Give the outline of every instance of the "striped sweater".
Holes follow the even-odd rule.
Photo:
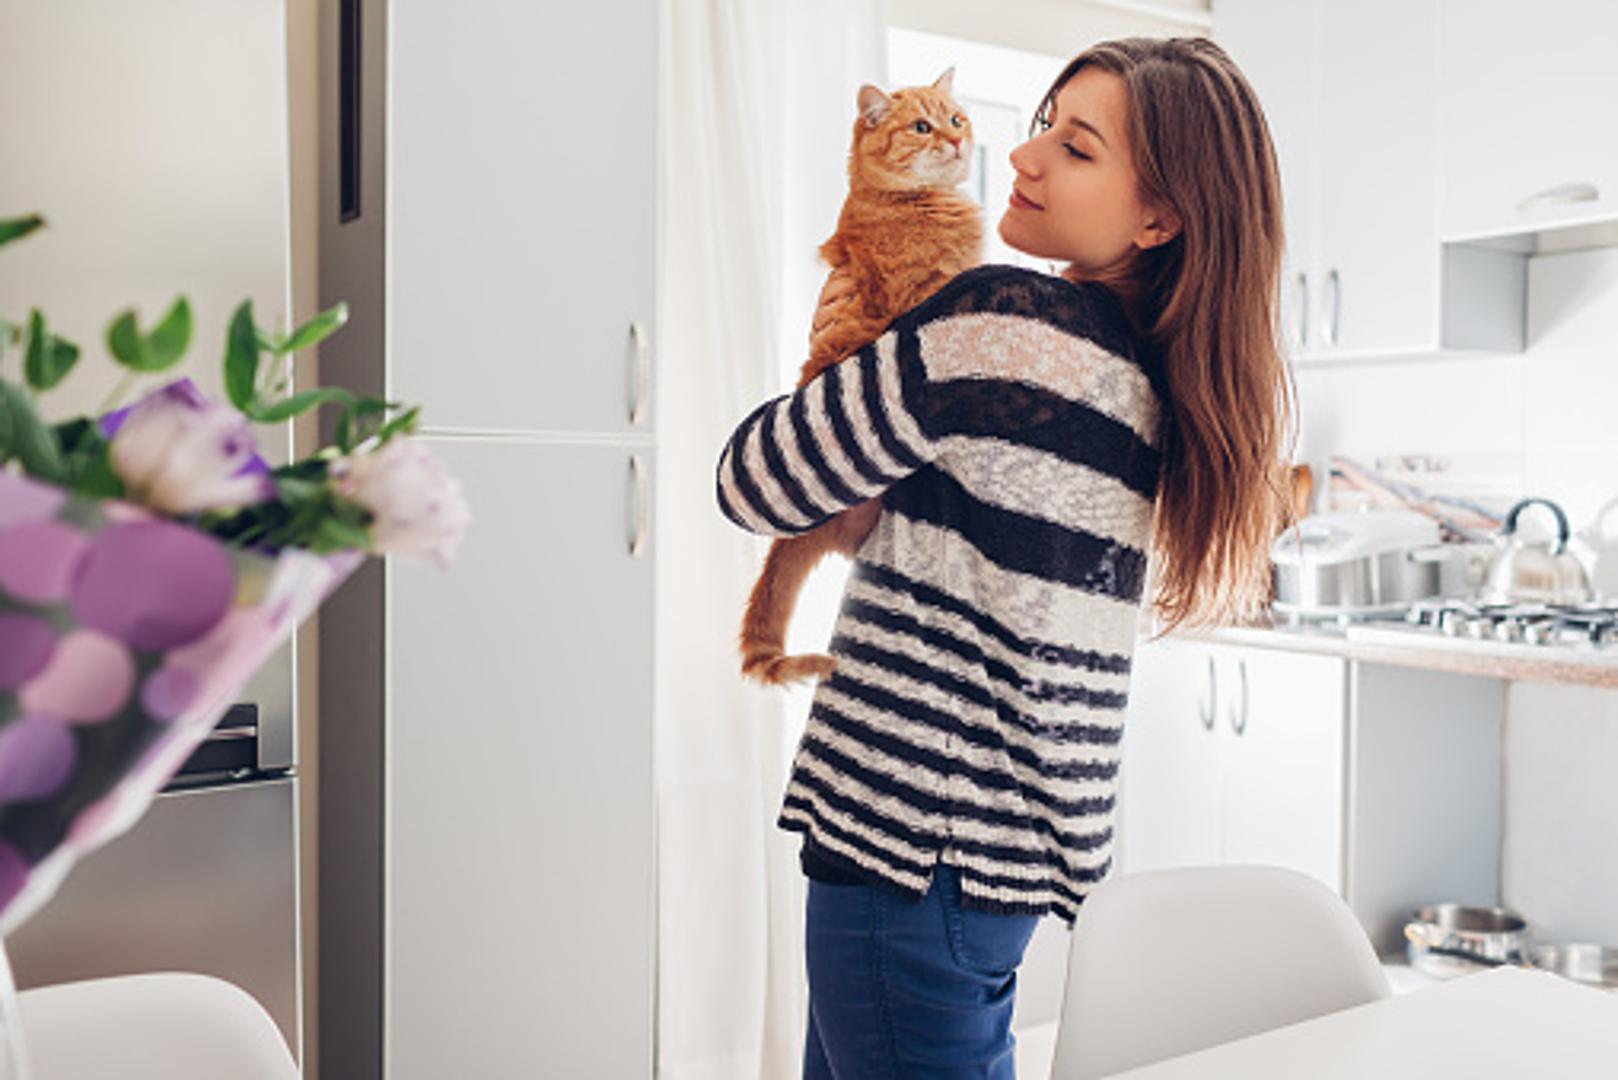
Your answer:
[[[1056,914],[1071,924],[1087,892],[1110,871],[1122,731],[1160,461],[1161,371],[1108,291],[1014,267],[988,266],[968,271],[891,324],[879,339],[802,387],[753,409],[728,441],[716,466],[717,503],[729,519],[748,531],[780,537],[805,532],[861,501],[882,495],[882,513],[854,561],[829,649],[837,669],[817,686],[777,823],[912,896],[925,895],[935,861],[957,867],[967,904],[990,911]]]

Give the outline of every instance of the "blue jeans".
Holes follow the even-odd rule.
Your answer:
[[[1011,1080],[1015,1077],[1014,1042],[1010,1029],[1018,966],[1039,916],[991,913],[962,907],[958,871],[938,863],[928,892],[919,902],[878,886],[833,884],[808,880],[806,944],[810,1005],[803,1074],[805,1080],[866,1080],[870,1078],[949,1080]]]

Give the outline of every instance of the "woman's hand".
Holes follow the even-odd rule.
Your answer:
[[[845,556],[853,558],[879,519],[883,500],[878,496],[842,512],[836,519],[838,531],[835,546]]]

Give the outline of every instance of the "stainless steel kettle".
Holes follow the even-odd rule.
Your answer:
[[[1581,604],[1590,601],[1591,591],[1587,570],[1576,555],[1567,548],[1571,532],[1565,512],[1555,503],[1545,498],[1531,497],[1520,501],[1509,510],[1495,539],[1500,548],[1492,560],[1483,599],[1491,603]],[[1548,508],[1554,516],[1557,529],[1555,537],[1548,543],[1525,541],[1515,535],[1520,512],[1535,504]]]

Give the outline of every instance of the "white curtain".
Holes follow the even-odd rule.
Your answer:
[[[667,1080],[784,1080],[799,1074],[805,1010],[802,946],[803,883],[796,867],[796,839],[774,828],[788,760],[801,731],[808,695],[761,689],[740,679],[735,643],[742,608],[768,542],[739,532],[716,510],[713,471],[723,441],[751,407],[790,387],[805,353],[809,320],[823,274],[814,250],[832,230],[845,187],[846,151],[858,84],[883,81],[883,0],[662,0],[658,367],[656,768],[658,792],[658,1075]],[[816,576],[788,639],[792,646],[824,647],[846,564]]]

